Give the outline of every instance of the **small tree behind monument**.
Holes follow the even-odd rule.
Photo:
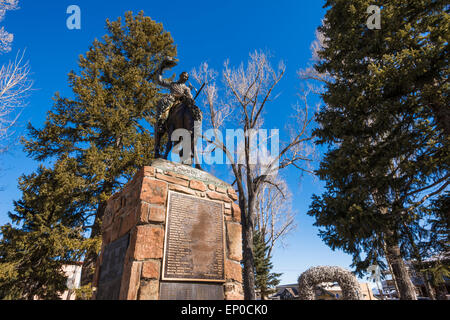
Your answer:
[[[255,285],[256,289],[259,293],[262,300],[266,300],[268,296],[276,291],[276,286],[278,286],[280,282],[281,273],[275,273],[271,272],[273,267],[271,260],[273,256],[267,255],[270,248],[259,231],[255,230],[254,234],[254,238],[253,247],[255,259]]]

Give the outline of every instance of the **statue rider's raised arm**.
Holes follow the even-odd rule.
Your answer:
[[[156,77],[155,82],[159,85],[165,88],[170,89],[171,87],[172,81],[168,80],[163,78],[163,74],[161,74],[165,71],[160,69]]]

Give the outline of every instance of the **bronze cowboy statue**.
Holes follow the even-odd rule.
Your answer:
[[[177,81],[164,80],[162,75],[164,71],[176,65],[172,58],[166,57],[161,64],[156,73],[155,82],[165,88],[169,89],[169,94],[166,95],[158,102],[155,127],[155,141],[154,158],[160,158],[160,148],[161,140],[166,132],[168,135],[168,141],[165,148],[165,153],[163,159],[167,159],[174,142],[179,144],[181,137],[179,141],[172,141],[172,135],[175,130],[184,129],[188,131],[191,137],[190,151],[181,149],[179,153],[181,160],[186,151],[190,152],[189,161],[183,164],[194,164],[195,148],[198,137],[195,136],[195,125],[201,126],[202,116],[202,112],[195,104],[195,98],[192,97],[191,89],[196,90],[192,86],[186,84],[190,77],[187,72],[182,72]],[[200,165],[197,160],[194,167],[201,169]],[[201,90],[197,93],[197,97]]]

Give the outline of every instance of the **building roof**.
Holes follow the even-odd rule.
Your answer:
[[[276,288],[277,290],[283,288],[298,288],[298,283],[293,283],[295,284],[278,285]]]
[[[297,298],[299,294],[298,289],[298,287],[288,286],[283,286],[281,287],[277,287],[277,291],[273,296],[272,294],[271,298],[276,298],[284,296],[288,296],[293,298]]]

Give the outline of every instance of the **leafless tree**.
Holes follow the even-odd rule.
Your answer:
[[[0,53],[3,52],[7,52],[11,51],[11,46],[13,39],[13,35],[7,32],[4,28],[5,27],[0,27]],[[3,20],[7,10],[14,10],[18,9],[18,0],[0,0],[0,22]]]
[[[276,244],[285,245],[284,238],[292,231],[296,229],[295,218],[295,211],[293,210],[291,205],[292,195],[285,180],[278,176],[274,178],[269,178],[260,188],[257,193],[256,214],[256,228],[262,235],[269,249],[265,257],[270,257]]]
[[[11,129],[16,123],[24,105],[24,100],[27,94],[31,89],[33,83],[29,79],[30,70],[28,62],[24,62],[24,53],[18,53],[14,61],[11,61],[6,64],[1,66],[0,73],[0,153],[5,151],[7,147],[6,139],[12,135]],[[6,53],[10,51],[13,39],[13,35],[7,32],[3,26],[0,29],[0,53]],[[18,0],[0,0],[0,23],[4,18],[6,11],[18,9]]]
[[[11,134],[10,130],[17,121],[18,118],[24,105],[24,100],[28,92],[31,90],[32,82],[29,78],[30,70],[28,62],[23,62],[23,54],[17,56],[15,60],[11,61],[7,64],[2,66],[0,70],[0,152],[5,151],[6,147],[5,142]]]
[[[312,161],[313,149],[311,142],[310,124],[312,120],[306,96],[294,109],[291,126],[287,126],[286,134],[290,139],[279,144],[279,153],[269,155],[261,151],[261,145],[255,144],[254,131],[263,127],[263,115],[268,104],[273,102],[275,95],[274,91],[282,79],[285,73],[285,67],[283,63],[279,63],[278,68],[274,69],[270,63],[268,55],[262,52],[255,52],[250,54],[247,65],[242,64],[236,68],[231,67],[228,61],[224,63],[223,75],[223,86],[219,87],[216,83],[217,73],[211,70],[206,63],[202,64],[198,70],[194,70],[193,76],[200,84],[205,82],[204,103],[209,112],[210,125],[214,132],[214,141],[206,140],[226,155],[234,177],[239,196],[239,205],[241,210],[243,234],[244,296],[246,300],[255,300],[254,262],[253,247],[253,233],[257,213],[258,192],[278,171],[292,165],[302,171],[310,172],[309,167],[305,164]],[[241,129],[245,134],[242,143],[234,150],[230,150],[220,135],[220,129]],[[285,107],[279,105],[279,111],[288,113]],[[277,139],[274,135],[270,135],[267,140]],[[259,156],[255,156],[255,149],[259,149]]]

